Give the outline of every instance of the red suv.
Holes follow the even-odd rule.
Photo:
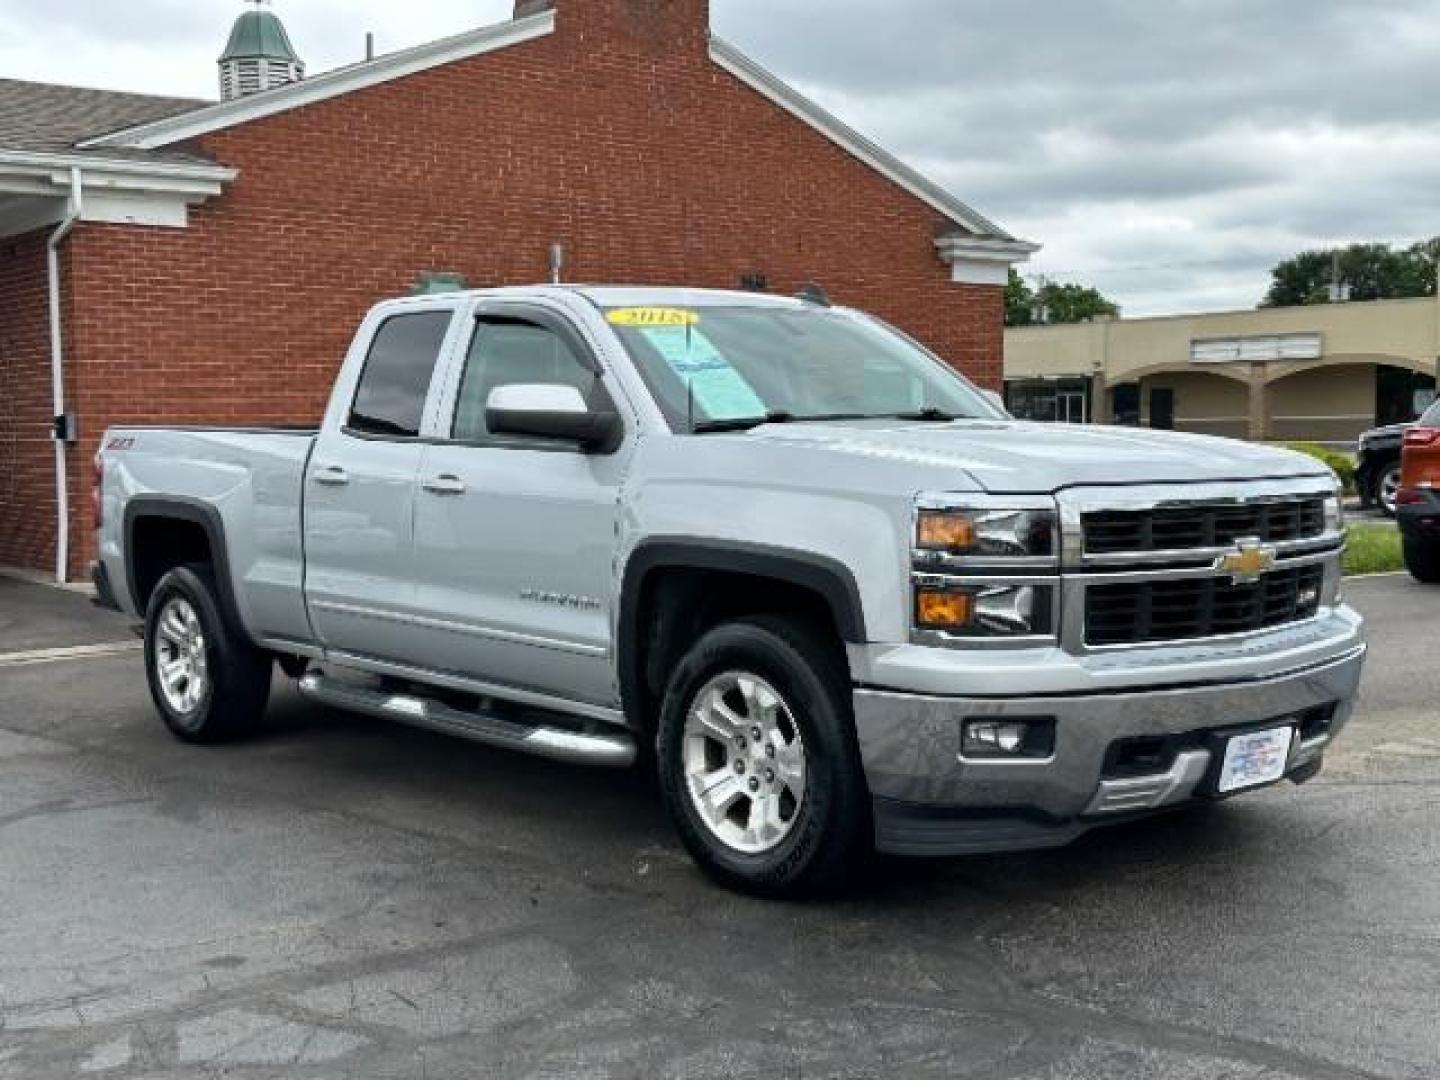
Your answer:
[[[1440,401],[1437,401],[1404,436],[1401,487],[1396,497],[1397,516],[1403,540],[1406,565],[1415,578],[1425,583],[1440,583]]]

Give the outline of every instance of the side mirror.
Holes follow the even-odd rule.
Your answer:
[[[488,430],[493,434],[538,437],[574,442],[584,451],[608,453],[617,448],[623,435],[623,422],[615,411],[591,411],[578,389],[569,385],[517,384],[494,388],[488,397],[486,416]]]
[[[989,403],[995,407],[1003,416],[1009,418],[1011,415],[1005,405],[1003,395],[993,390],[981,390],[982,394]]]

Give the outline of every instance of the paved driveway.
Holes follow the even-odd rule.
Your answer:
[[[135,653],[0,668],[0,1078],[119,1077],[704,1077],[1265,1078],[1436,1077],[1440,1054],[1435,992],[1440,983],[1440,664],[1435,663],[1440,592],[1389,577],[1352,585],[1353,598],[1372,617],[1375,649],[1363,710],[1320,781],[1090,836],[1065,851],[926,864],[887,862],[840,900],[802,906],[758,902],[711,888],[680,853],[651,790],[633,776],[580,771],[310,708],[282,689],[264,738],[211,752],[175,744],[152,716]],[[75,596],[3,585],[0,610],[69,622],[76,638],[113,639]],[[56,639],[6,629],[0,651]]]

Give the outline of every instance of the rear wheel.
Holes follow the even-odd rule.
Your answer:
[[[269,697],[272,664],[269,655],[253,648],[222,615],[214,575],[207,565],[194,564],[169,571],[156,586],[147,605],[145,643],[147,677],[153,701],[168,729],[180,739],[197,743],[214,743],[231,739],[253,728],[263,715]]]
[[[777,617],[756,617],[722,625],[701,638],[672,673],[662,710],[658,751],[661,784],[670,813],[685,846],[703,869],[724,883],[746,891],[775,896],[802,894],[834,883],[869,846],[869,803],[853,732],[849,676],[842,653],[822,633],[800,622]]]
[[[1396,516],[1397,499],[1401,484],[1402,468],[1400,462],[1388,467],[1380,476],[1376,484],[1376,501],[1384,514],[1392,518]]]
[[[1416,580],[1428,584],[1440,584],[1440,540],[1423,540],[1406,538],[1403,545],[1404,557],[1407,569]]]

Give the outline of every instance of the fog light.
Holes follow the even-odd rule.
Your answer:
[[[1022,723],[972,723],[966,725],[963,748],[968,752],[983,752],[1012,754],[1020,751],[1025,744],[1026,725]]]
[[[1054,720],[1049,718],[1029,720],[967,720],[962,727],[962,755],[971,758],[1047,758],[1054,752]]]

